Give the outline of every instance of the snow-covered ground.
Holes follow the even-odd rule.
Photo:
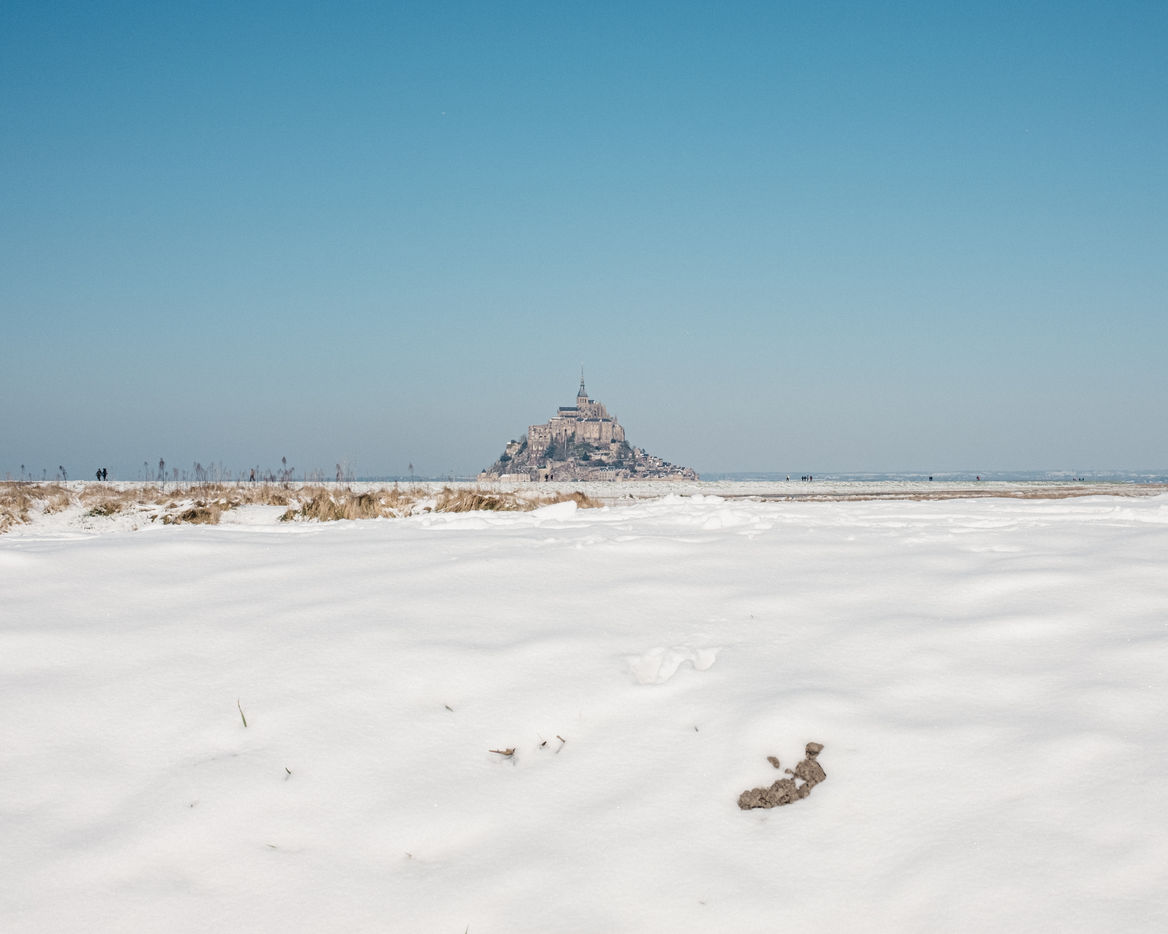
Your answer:
[[[809,481],[796,477],[788,481],[758,480],[643,481],[620,483],[456,483],[452,485],[519,491],[579,491],[605,502],[660,498],[667,495],[692,496],[718,496],[729,499],[808,500],[985,497],[1043,498],[1090,495],[1142,495],[1168,491],[1163,480],[1035,480],[993,480],[940,478],[936,480],[904,478],[875,480],[818,478]],[[422,485],[437,489],[442,483]]]
[[[1168,497],[763,503],[698,495],[579,510],[570,502],[523,514],[462,514],[320,524],[276,523],[279,506],[226,512],[219,527],[33,522],[0,538],[0,931],[624,931],[1155,931],[1168,929]],[[776,779],[768,754],[793,767],[813,740],[828,778],[805,800],[774,810],[739,811],[738,793]]]

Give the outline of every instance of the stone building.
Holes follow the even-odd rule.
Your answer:
[[[582,376],[575,405],[559,407],[556,414],[546,423],[529,426],[527,437],[528,446],[533,450],[542,451],[554,444],[585,442],[597,445],[609,445],[625,441],[624,430],[615,417],[609,415],[604,405],[588,397]]]
[[[588,398],[582,374],[575,405],[559,407],[555,415],[545,423],[530,426],[523,440],[509,442],[498,461],[480,475],[483,480],[614,480],[637,479],[697,479],[697,473],[690,468],[677,467],[628,444],[623,427],[601,402]]]

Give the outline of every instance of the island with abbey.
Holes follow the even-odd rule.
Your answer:
[[[560,407],[552,418],[543,424],[531,425],[522,439],[509,442],[500,458],[478,476],[480,480],[529,481],[698,480],[698,474],[692,468],[676,466],[629,444],[624,429],[603,404],[588,398],[582,374],[575,405]]]

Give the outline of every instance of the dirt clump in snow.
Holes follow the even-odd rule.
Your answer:
[[[771,808],[788,804],[807,797],[810,793],[813,787],[826,779],[826,775],[816,758],[823,748],[822,744],[810,742],[806,746],[806,758],[797,765],[793,771],[789,769],[784,771],[793,778],[779,778],[770,787],[749,789],[739,796],[738,805],[743,810],[758,808]],[[777,770],[780,766],[780,761],[774,756],[768,756],[767,760]]]

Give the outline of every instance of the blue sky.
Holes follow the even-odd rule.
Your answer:
[[[128,478],[144,463],[294,466],[298,472],[348,462],[362,475],[474,473],[495,459],[503,444],[572,399],[583,362],[590,392],[621,419],[633,444],[698,470],[804,472],[1152,468],[1168,467],[1168,3],[914,3],[30,3],[8,0],[0,14],[0,475],[65,467],[84,478],[101,463]]]

